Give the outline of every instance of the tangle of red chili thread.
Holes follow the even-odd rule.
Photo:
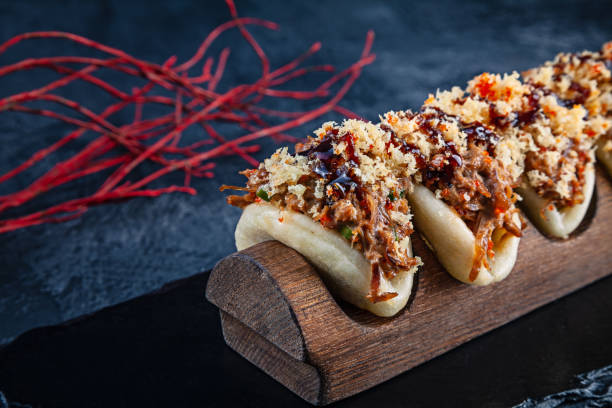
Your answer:
[[[361,57],[348,68],[334,75],[313,90],[282,90],[274,88],[311,72],[334,72],[332,65],[300,67],[303,62],[321,48],[321,42],[314,43],[306,52],[279,68],[272,70],[269,59],[263,49],[247,29],[250,24],[273,30],[279,29],[277,24],[266,20],[238,16],[233,0],[226,0],[232,19],[211,31],[191,58],[177,67],[174,55],[161,65],[138,59],[120,50],[75,34],[52,31],[25,33],[14,37],[0,45],[0,55],[24,40],[53,38],[68,40],[106,54],[108,58],[69,56],[30,58],[0,68],[0,76],[38,68],[50,69],[61,77],[39,88],[0,98],[0,111],[13,111],[48,117],[73,125],[76,129],[51,145],[36,152],[21,164],[0,176],[0,183],[13,178],[87,132],[97,134],[96,138],[71,157],[55,164],[45,173],[24,189],[0,197],[0,214],[9,208],[18,207],[52,189],[82,177],[100,172],[113,170],[96,192],[89,196],[68,200],[28,214],[0,220],[0,233],[40,224],[62,222],[79,217],[92,206],[139,197],[154,197],[175,192],[197,194],[190,184],[192,177],[213,177],[214,159],[228,155],[238,155],[253,167],[259,164],[251,155],[260,150],[260,145],[243,145],[264,137],[292,141],[296,139],[284,132],[316,119],[331,111],[354,118],[359,116],[338,104],[359,76],[363,67],[373,62],[376,56],[370,52],[375,34],[368,32]],[[214,57],[205,57],[212,43],[224,32],[236,27],[260,59],[262,76],[252,84],[235,86],[220,94],[216,89],[228,65],[230,48],[223,48],[213,73]],[[99,113],[92,112],[77,101],[52,93],[77,81],[84,81],[99,88],[117,100]],[[304,99],[321,99],[329,96],[333,85],[343,80],[342,86],[328,99],[309,111],[281,111],[264,107],[258,104],[263,98]],[[94,75],[103,68],[125,75],[146,79],[146,84],[125,92]],[[174,171],[184,171],[184,184],[158,188],[146,188],[150,183]],[[198,124],[210,138],[185,146],[179,146],[183,132],[191,126]],[[248,133],[232,140],[222,136],[212,125],[219,122],[233,123]],[[127,181],[126,177],[143,162],[152,162],[160,168],[135,181]],[[132,122],[121,126],[113,125],[108,118],[129,107],[135,109]],[[172,112],[154,118],[142,119],[146,105],[168,106]],[[25,104],[42,101],[74,112],[75,117],[49,109],[31,108]],[[190,77],[187,72],[204,60],[200,75]],[[270,127],[262,115],[286,121]],[[155,95],[153,91],[161,87],[175,96]],[[204,151],[197,150],[213,144],[217,145]],[[82,65],[79,70],[66,65]]]

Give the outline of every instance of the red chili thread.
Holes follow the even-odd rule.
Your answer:
[[[22,92],[0,99],[0,111],[7,110],[43,116],[73,125],[75,129],[51,145],[36,152],[20,165],[0,176],[0,183],[13,178],[87,132],[95,134],[95,138],[73,156],[52,166],[48,171],[22,190],[0,197],[0,214],[7,209],[17,207],[52,189],[88,175],[110,171],[109,175],[94,194],[62,202],[29,214],[0,220],[0,234],[38,224],[62,222],[79,217],[92,206],[139,197],[152,197],[175,192],[195,194],[196,190],[189,186],[193,177],[213,178],[214,159],[229,155],[237,155],[255,167],[259,163],[251,155],[259,151],[260,145],[244,145],[262,137],[271,137],[277,140],[297,140],[284,132],[334,111],[353,118],[359,115],[337,105],[361,73],[362,68],[375,60],[371,50],[374,34],[369,32],[360,58],[348,68],[334,75],[313,90],[296,91],[272,89],[314,71],[334,72],[332,65],[300,67],[303,62],[322,47],[317,41],[307,51],[285,65],[273,70],[263,49],[247,29],[250,24],[273,30],[279,29],[277,24],[266,20],[238,16],[233,0],[226,0],[232,19],[211,31],[190,59],[177,66],[174,55],[160,65],[136,58],[120,50],[75,34],[54,31],[25,33],[12,38],[0,45],[0,54],[23,41],[33,39],[64,39],[96,50],[108,56],[98,58],[71,56],[31,58],[0,67],[0,76],[33,69],[48,69],[57,72],[61,77],[37,89]],[[213,73],[214,58],[205,56],[213,42],[224,32],[236,27],[254,51],[261,63],[261,77],[253,83],[235,86],[222,93],[215,92],[227,67],[230,48],[222,49]],[[83,81],[95,86],[118,100],[99,113],[95,113],[80,103],[55,93],[75,81]],[[258,105],[264,98],[315,99],[329,97],[332,86],[343,80],[344,84],[328,99],[310,111],[281,111]],[[95,75],[102,69],[111,70],[118,74],[147,79],[145,84],[125,92]],[[146,187],[152,182],[174,171],[184,171],[184,185],[152,189]],[[233,123],[249,133],[228,141],[212,127],[215,122]],[[184,130],[197,123],[209,137],[186,146],[180,146]],[[132,122],[117,126],[110,121],[111,116],[129,107],[135,109]],[[139,180],[125,179],[133,170],[145,162],[157,167]],[[155,117],[143,117],[148,104],[167,106],[172,112]],[[67,108],[72,114],[27,106],[30,102],[42,102]],[[187,73],[203,60],[200,74],[192,77]],[[271,127],[261,115],[284,121]],[[197,150],[212,144],[217,145],[204,151]],[[159,89],[172,96],[159,94]],[[82,65],[76,69],[67,65]]]

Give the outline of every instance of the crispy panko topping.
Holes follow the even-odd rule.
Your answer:
[[[545,73],[533,73],[523,83],[517,73],[502,76],[484,73],[470,81],[466,90],[455,88],[449,92],[439,92],[432,105],[468,120],[477,121],[498,135],[499,141],[495,148],[495,155],[515,179],[524,174],[523,181],[529,185],[541,196],[559,207],[573,206],[583,201],[584,174],[586,167],[592,160],[592,151],[597,140],[609,127],[608,121],[600,115],[591,116],[584,106],[575,102],[567,103],[551,87],[554,83],[549,75],[549,81],[544,81]],[[544,72],[549,68],[541,68]]]
[[[588,121],[592,123],[590,131],[592,138],[603,138],[602,149],[612,151],[612,93],[612,42],[607,42],[599,52],[563,53],[557,55],[553,61],[546,62],[543,66],[526,71],[523,75],[525,79],[537,85],[550,89],[557,97],[561,104],[568,107],[576,105],[583,105],[588,114]]]

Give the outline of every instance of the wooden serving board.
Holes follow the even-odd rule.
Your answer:
[[[225,340],[228,345],[302,398],[314,404],[323,405],[342,399],[374,386],[457,346],[612,273],[612,181],[598,169],[596,189],[591,206],[584,222],[567,241],[547,239],[530,224],[521,240],[517,262],[508,279],[486,287],[476,287],[460,283],[447,274],[417,234],[413,235],[413,249],[423,260],[425,265],[418,274],[416,289],[407,307],[394,318],[381,318],[337,300],[328,291],[315,270],[300,254],[276,241],[265,242],[226,257],[217,264],[211,274],[206,291],[207,300],[219,307]]]

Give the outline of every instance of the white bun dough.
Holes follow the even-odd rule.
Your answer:
[[[482,265],[476,277],[472,282],[469,278],[473,265],[476,248],[475,244],[476,240],[474,235],[464,222],[451,207],[438,198],[427,188],[418,184],[409,195],[410,202],[415,219],[416,226],[425,237],[440,262],[451,275],[462,282],[477,285],[485,285],[502,280],[510,273],[516,260],[520,238],[508,233],[504,230],[494,231],[493,236],[495,257],[489,261],[489,270]],[[515,220],[518,224],[518,214]]]
[[[370,263],[361,252],[351,247],[350,242],[337,232],[326,228],[306,215],[288,210],[280,210],[269,203],[252,203],[245,208],[236,228],[235,235],[237,249],[241,250],[264,241],[276,240],[294,249],[301,254],[315,266],[330,289],[340,297],[358,307],[369,311],[379,316],[389,317],[399,312],[406,304],[412,292],[415,268],[411,271],[402,271],[389,281],[381,273],[380,292],[397,292],[397,296],[388,300],[374,303],[365,298],[369,293],[372,274]],[[412,257],[412,250],[409,240],[404,240],[408,253]]]

